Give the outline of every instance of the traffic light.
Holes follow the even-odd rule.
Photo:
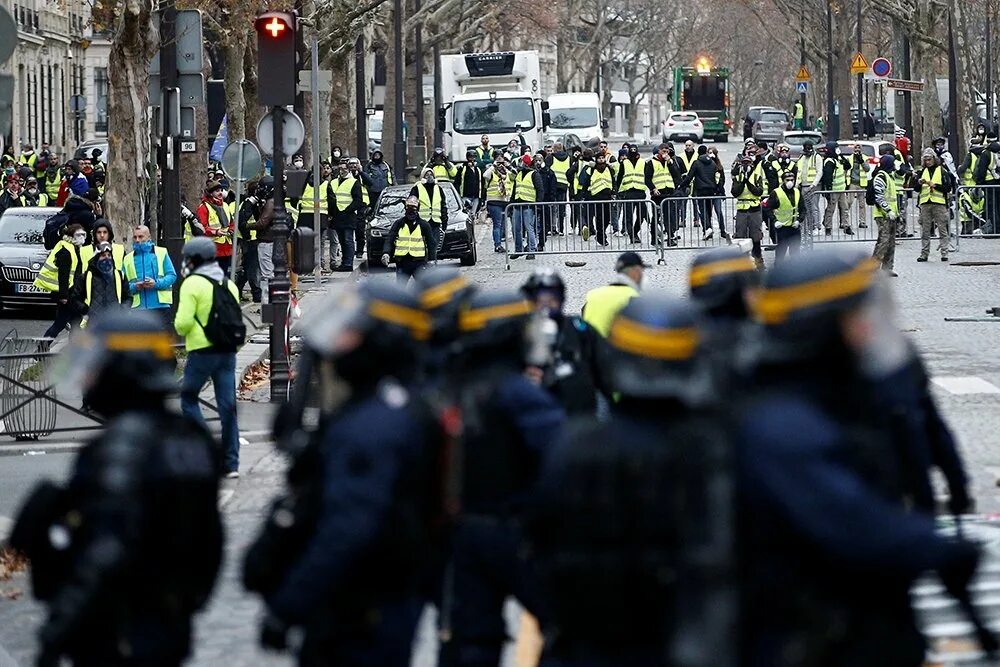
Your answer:
[[[296,65],[295,61],[296,49],[296,15],[287,12],[269,11],[258,15],[255,24],[258,48],[258,102],[264,106],[284,106],[293,104],[296,93]]]

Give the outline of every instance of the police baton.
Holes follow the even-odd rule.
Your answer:
[[[967,587],[963,587],[961,591],[952,592],[959,606],[972,624],[974,634],[987,660],[995,663],[1000,657],[1000,644],[994,634],[986,625],[975,606]],[[959,514],[955,514],[956,532],[958,539],[964,539],[961,517]]]

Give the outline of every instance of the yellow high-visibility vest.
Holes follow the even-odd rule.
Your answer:
[[[111,246],[114,265],[117,270],[123,270],[123,263],[125,255],[125,249],[123,245],[112,242]],[[96,251],[93,243],[80,248],[80,260],[83,267],[88,266]]]
[[[347,210],[352,205],[353,199],[352,195],[356,179],[352,176],[348,176],[330,184],[335,193],[335,201],[337,210],[342,212]]]
[[[652,180],[654,188],[661,191],[668,190],[673,190],[675,186],[674,180],[667,163],[653,158],[651,162],[653,171]]]
[[[633,298],[639,296],[639,292],[633,287],[628,285],[613,284],[591,290],[586,296],[585,304],[583,312],[583,320],[592,326],[602,337],[607,337],[616,316],[629,302]]]
[[[93,272],[89,271],[86,273],[85,284],[85,288],[84,303],[89,307],[91,300],[92,292]],[[115,281],[115,289],[118,302],[121,303],[123,286],[124,280],[120,272],[116,270],[113,273]]]
[[[792,197],[789,197],[784,188],[780,187],[775,190],[773,194],[778,198],[779,204],[778,208],[774,210],[775,220],[775,225],[782,227],[793,227],[795,222],[798,218],[798,210],[801,194],[797,189],[792,191]]]
[[[610,167],[602,171],[595,168],[590,170],[590,180],[589,191],[592,196],[596,197],[603,193],[613,191],[613,181]]]
[[[619,191],[632,190],[637,190],[646,191],[644,175],[645,167],[645,159],[639,158],[634,165],[630,159],[626,159],[622,161],[623,176],[619,187]]]
[[[206,203],[206,207],[208,214],[208,227],[218,233],[223,230],[228,229],[230,221],[227,219],[224,224],[219,217],[215,206],[211,204]],[[213,236],[212,239],[214,243],[221,245],[230,243],[230,239],[223,236]],[[221,208],[228,214],[227,208],[225,206]]]
[[[299,201],[299,205],[298,210],[300,214],[313,214],[313,201],[315,194],[315,188],[311,185],[307,183],[304,188],[302,195]],[[327,215],[327,199],[321,195],[318,199],[319,203],[319,211],[320,215]]]
[[[562,160],[557,159],[553,157],[551,168],[556,178],[557,183],[561,186],[568,187],[569,183],[568,177],[567,175],[571,165],[569,157]]]
[[[440,186],[434,185],[431,194],[428,193],[426,186],[418,184],[417,188],[419,200],[419,216],[423,219],[428,221],[433,225],[439,225],[442,223],[441,206],[441,199],[443,196]]]
[[[889,206],[891,212],[898,215],[899,211],[899,205],[897,197],[897,186],[895,178],[891,177],[887,172],[881,170],[873,177],[877,179],[881,178],[885,184],[884,195]],[[874,206],[873,218],[884,218],[889,217],[887,213],[883,212],[879,206]]]
[[[847,170],[844,169],[840,160],[835,158],[824,158],[824,170],[827,163],[833,163],[834,169],[831,185],[831,191],[839,192],[847,190]]]
[[[533,183],[533,176],[534,172],[531,170],[526,170],[518,174],[515,179],[517,185],[514,196],[515,201],[522,202],[528,202],[532,203],[536,201],[537,195]]]
[[[69,241],[62,238],[51,251],[33,283],[35,287],[51,292],[58,292],[59,286],[58,269],[55,262],[56,254],[62,249],[68,249],[71,259],[69,279],[67,287],[71,288],[75,281],[79,265],[79,256],[77,247]]]
[[[931,203],[945,205],[947,201],[944,193],[934,189],[930,186],[921,184],[919,198],[919,204]],[[921,175],[921,180],[927,179],[931,181],[932,185],[939,186],[942,184],[942,167],[937,166],[924,169]]]
[[[425,246],[420,225],[415,223],[411,230],[408,224],[404,222],[400,227],[397,236],[395,246],[395,257],[407,256],[418,258],[424,258],[426,254]]]

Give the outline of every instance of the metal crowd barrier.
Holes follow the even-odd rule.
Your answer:
[[[976,186],[961,186],[957,188],[955,195],[955,203],[957,226],[953,224],[953,231],[957,230],[957,238],[1000,238],[1000,185],[978,185]]]

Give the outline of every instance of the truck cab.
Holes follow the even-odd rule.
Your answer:
[[[548,100],[550,120],[549,133],[555,135],[570,133],[577,135],[584,144],[596,145],[605,138],[604,131],[608,125],[602,116],[601,102],[597,93],[562,93],[551,95]]]
[[[466,152],[479,146],[482,135],[489,136],[491,146],[502,147],[512,140],[536,150],[542,147],[544,129],[548,126],[548,104],[541,99],[539,87],[540,68],[537,51],[441,55],[441,79],[442,99],[446,103],[438,112],[438,128],[444,133],[446,154],[454,162],[464,161]]]

